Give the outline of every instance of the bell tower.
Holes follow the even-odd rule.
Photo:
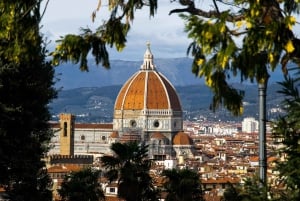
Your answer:
[[[74,155],[74,134],[75,120],[75,116],[71,114],[62,113],[61,115],[60,113],[60,155],[70,155],[68,156]]]

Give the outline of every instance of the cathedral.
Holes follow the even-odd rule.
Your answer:
[[[60,114],[60,122],[51,124],[55,134],[51,141],[53,148],[49,151],[49,155],[53,155],[57,154],[64,155],[87,155],[91,154],[97,157],[106,154],[111,154],[110,147],[112,143],[119,142],[124,143],[134,141],[145,143],[149,146],[148,154],[150,158],[156,160],[177,159],[182,156],[186,158],[193,158],[193,144],[191,139],[183,130],[182,108],[179,97],[175,89],[168,79],[158,71],[154,63],[153,55],[148,44],[144,55],[144,59],[140,69],[127,80],[120,90],[118,95],[115,101],[113,122],[111,124],[89,123],[84,124],[75,122],[76,120],[73,114]]]

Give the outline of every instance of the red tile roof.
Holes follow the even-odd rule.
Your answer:
[[[113,124],[111,123],[75,123],[75,129],[111,129],[113,128]],[[60,128],[60,126],[59,122],[51,122],[50,125],[51,128]]]
[[[62,173],[67,172],[78,171],[82,169],[82,167],[78,165],[68,164],[64,165],[56,165],[49,168],[48,169],[48,173]]]
[[[169,81],[161,74],[154,70],[148,71],[140,71],[133,75],[123,86],[119,93],[115,103],[115,110],[141,110],[145,108],[148,109],[172,109],[177,111],[181,111],[181,107],[180,103],[179,98],[175,90]]]

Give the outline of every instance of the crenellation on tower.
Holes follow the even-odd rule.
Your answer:
[[[54,155],[50,155],[48,161],[49,161],[49,165],[55,165],[59,164],[63,165],[67,164],[71,164],[84,166],[88,166],[92,164],[94,159],[93,155],[61,155],[58,154]]]

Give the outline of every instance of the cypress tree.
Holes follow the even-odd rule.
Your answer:
[[[47,51],[46,51],[42,35],[40,33],[40,23],[41,19],[40,8],[41,1],[33,0],[21,1],[23,0],[10,1],[0,0],[0,17],[1,21],[0,26],[0,173],[0,185],[6,188],[7,194],[11,200],[51,200],[50,181],[49,177],[45,169],[45,165],[42,159],[48,148],[47,143],[50,139],[52,135],[48,123],[50,116],[48,105],[51,100],[56,96],[56,92],[53,86],[54,70],[50,63],[45,60]]]

